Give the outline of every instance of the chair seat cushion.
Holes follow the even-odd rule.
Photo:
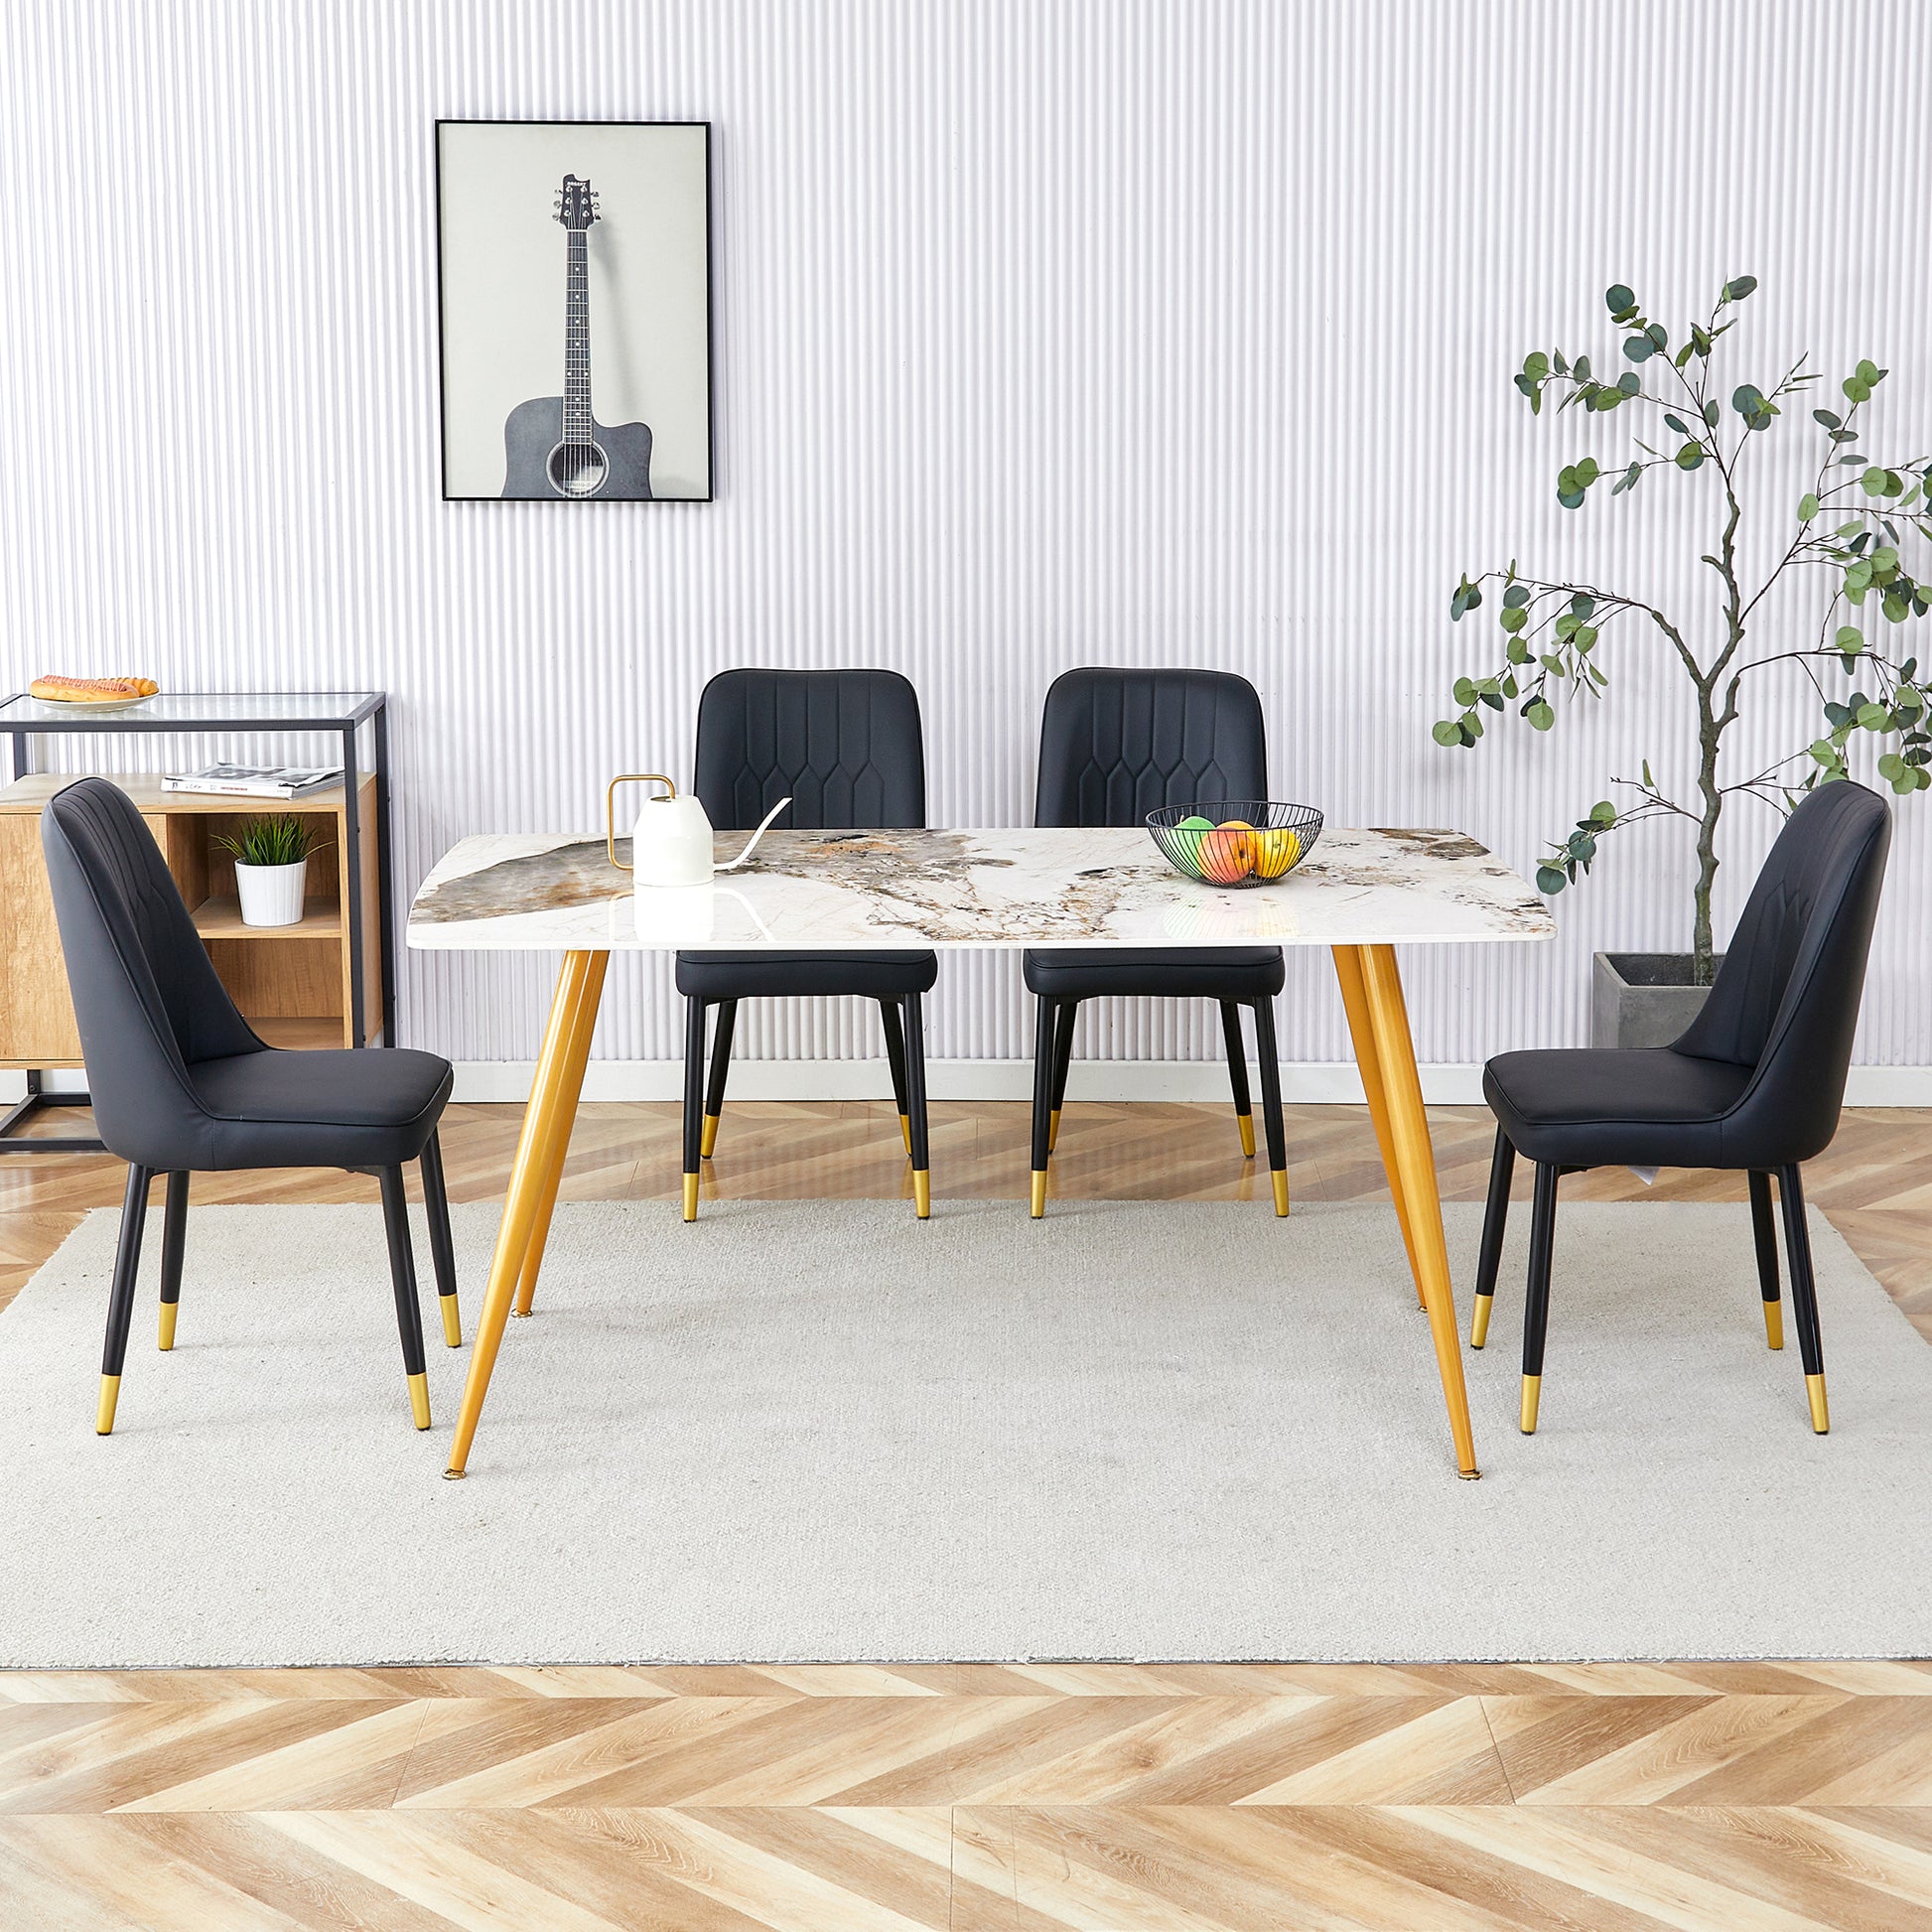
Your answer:
[[[210,1170],[304,1166],[352,1168],[394,1166],[417,1158],[437,1125],[454,1083],[452,1065],[438,1055],[407,1048],[293,1050],[271,1049],[193,1063],[188,1069],[190,1082],[210,1123],[207,1135],[209,1158],[196,1165]]]
[[[1518,1154],[1532,1161],[1580,1167],[1606,1165],[1722,1167],[1760,1165],[1762,1151],[1726,1142],[1726,1121],[1753,1076],[1751,1067],[1661,1049],[1546,1049],[1509,1052],[1490,1059],[1484,1071],[1484,1095]]]
[[[675,982],[679,995],[715,1001],[769,997],[855,996],[878,999],[925,992],[933,986],[937,973],[936,955],[928,950],[865,952],[790,952],[763,950],[731,952],[681,952],[676,955]]]
[[[1024,982],[1031,992],[1047,998],[1081,1000],[1119,995],[1133,997],[1189,997],[1249,1001],[1279,993],[1285,980],[1284,954],[1276,947],[1074,950],[1027,950],[1023,963]]]

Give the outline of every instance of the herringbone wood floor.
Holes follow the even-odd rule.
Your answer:
[[[1932,1663],[1807,1663],[1532,1666],[962,1666],[0,1673],[0,1928],[348,1928],[726,1932],[726,1928],[1249,1931],[1253,1929],[1679,1928],[1932,1928]],[[1932,1116],[1874,1109],[1848,1116],[1836,1147],[1811,1170],[1813,1195],[1925,1332],[1932,1336]],[[1054,1184],[1067,1195],[1255,1196],[1224,1109],[1076,1105],[1066,1115]],[[715,1163],[720,1193],[893,1195],[907,1190],[895,1119],[884,1106],[733,1107]],[[99,1157],[0,1162],[0,1304],[89,1207],[118,1201],[119,1174]],[[576,1134],[569,1193],[676,1198],[675,1109],[593,1106]],[[935,1108],[934,1192],[1025,1197],[1025,1109],[991,1105]],[[1291,1181],[1300,1198],[1349,1197],[1381,1186],[1372,1138],[1359,1109],[1305,1108],[1290,1118]],[[517,1110],[455,1108],[445,1133],[454,1193],[477,1199],[501,1191]],[[1480,1197],[1490,1135],[1481,1109],[1432,1113],[1447,1194]],[[198,1183],[198,1199],[372,1198],[373,1182],[305,1173]],[[1737,1197],[1724,1176],[1665,1175],[1658,1197]],[[1582,1196],[1643,1195],[1634,1178],[1606,1173],[1565,1183]]]

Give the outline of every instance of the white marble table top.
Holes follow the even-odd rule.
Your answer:
[[[770,832],[746,865],[698,889],[639,888],[609,864],[602,839],[485,833],[461,840],[426,878],[410,909],[406,939],[411,948],[453,950],[820,949],[1339,945],[1546,939],[1555,931],[1547,906],[1522,880],[1467,836],[1448,830],[1326,829],[1309,857],[1282,881],[1242,891],[1197,884],[1172,869],[1142,828]],[[720,834],[717,858],[735,857],[744,835]]]

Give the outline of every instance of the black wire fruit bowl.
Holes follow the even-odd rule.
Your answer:
[[[1302,804],[1263,800],[1225,800],[1169,806],[1147,814],[1146,824],[1161,853],[1184,876],[1211,886],[1243,889],[1276,883],[1290,874],[1314,846],[1324,823],[1322,812]]]

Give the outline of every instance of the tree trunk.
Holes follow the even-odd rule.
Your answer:
[[[1713,886],[1719,865],[1715,840],[1723,807],[1723,794],[1718,785],[1718,759],[1721,729],[1713,711],[1710,691],[1700,691],[1700,748],[1699,790],[1702,801],[1697,843],[1699,869],[1694,893],[1693,979],[1695,985],[1708,986],[1715,980],[1715,955],[1712,912]]]

